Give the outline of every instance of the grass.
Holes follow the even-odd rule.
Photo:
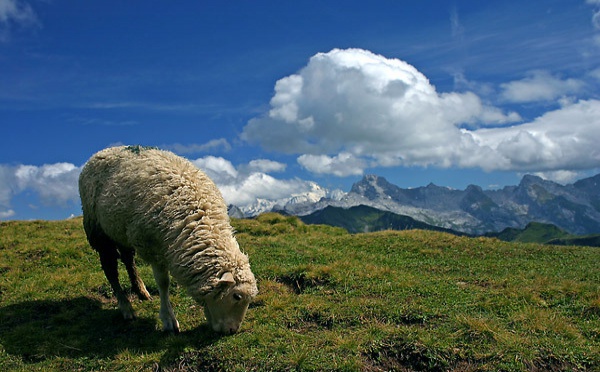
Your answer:
[[[240,244],[250,257],[260,292],[238,334],[224,338],[212,333],[205,324],[203,313],[176,283],[171,286],[172,300],[183,332],[178,335],[163,334],[158,319],[158,296],[149,265],[139,263],[141,274],[155,299],[144,302],[133,300],[139,318],[130,322],[123,321],[95,253],[87,246],[80,219],[55,222],[0,222],[0,371],[62,370],[203,371],[287,370],[386,371],[527,371],[600,370],[600,250],[594,248],[546,246],[536,244],[508,243],[495,239],[459,237],[443,233],[417,230],[350,235],[340,228],[303,224],[297,218],[268,214],[253,220],[233,220]]]

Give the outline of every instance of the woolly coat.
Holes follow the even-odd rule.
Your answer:
[[[204,303],[204,297],[215,290],[219,279],[224,272],[232,272],[237,285],[246,283],[252,298],[257,292],[255,277],[250,269],[248,257],[240,251],[229,220],[226,205],[219,190],[209,177],[187,160],[170,152],[137,146],[123,146],[105,149],[95,154],[84,166],[79,183],[86,232],[90,235],[102,234],[117,244],[120,249],[134,249],[145,261],[168,268],[174,278],[187,289],[191,296],[200,303]]]

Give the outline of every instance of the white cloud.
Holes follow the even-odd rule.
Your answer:
[[[41,203],[45,205],[54,206],[65,206],[72,202],[77,202],[79,198],[78,189],[78,179],[81,168],[69,163],[56,163],[39,166],[27,165],[7,166],[9,165],[0,165],[0,219],[13,217],[17,213],[11,208],[12,199],[17,195],[24,192],[31,191],[37,194]]]
[[[320,53],[312,57],[307,65],[297,73],[279,80],[276,85],[269,112],[248,122],[241,135],[244,140],[258,144],[269,150],[299,154],[298,161],[308,171],[343,176],[361,174],[365,168],[380,166],[424,166],[478,168],[486,170],[513,170],[535,172],[568,171],[600,167],[600,155],[597,145],[600,141],[600,100],[578,100],[573,95],[585,89],[583,81],[572,79],[563,79],[542,71],[533,72],[526,79],[502,85],[504,98],[513,102],[554,99],[561,105],[558,109],[543,114],[531,122],[517,124],[521,119],[519,115],[487,104],[472,92],[438,92],[416,68],[398,59],[390,59],[360,49],[336,50],[326,53]]]
[[[577,180],[582,177],[580,172],[570,171],[558,170],[560,171],[538,172],[534,173],[534,175],[538,176],[544,179],[553,181],[562,184],[567,184]]]
[[[251,120],[244,129],[242,139],[259,144],[267,149],[290,153],[307,154],[298,161],[309,170],[323,172],[327,170],[326,164],[340,165],[341,158],[332,154],[344,153],[347,160],[349,154],[362,162],[352,160],[354,164],[365,164],[365,158],[375,159],[378,165],[398,164],[409,165],[447,164],[447,158],[457,157],[455,144],[462,142],[463,135],[459,128],[466,125],[473,127],[512,122],[521,118],[515,113],[504,114],[500,109],[487,105],[474,93],[438,93],[425,76],[412,66],[398,59],[389,59],[361,49],[335,50],[328,53],[320,53],[312,57],[307,66],[297,74],[278,80],[268,114]],[[350,174],[348,167],[342,172],[339,167],[330,166],[332,173]]]
[[[600,100],[586,100],[571,104],[545,114],[526,124],[505,128],[481,129],[470,133],[476,143],[482,148],[487,148],[491,150],[493,156],[489,158],[489,163],[479,163],[482,168],[490,170],[498,169],[509,170],[536,171],[568,171],[597,168],[600,164],[600,149],[598,145],[600,141]]]
[[[313,183],[298,179],[285,180],[277,179],[264,173],[251,173],[240,178],[231,183],[218,185],[227,203],[239,206],[245,206],[254,203],[258,199],[262,199],[275,200],[289,197],[294,194],[299,194],[311,191]]]
[[[596,8],[593,12],[592,19],[592,24],[596,30],[600,30],[600,9]],[[586,0],[586,3],[593,6],[600,7],[600,0]]]
[[[249,162],[248,167],[251,171],[255,171],[267,173],[276,172],[283,172],[287,168],[286,164],[266,159],[257,159]]]
[[[299,194],[311,191],[314,187],[314,183],[298,179],[281,180],[270,176],[265,172],[279,172],[285,168],[285,164],[265,159],[258,159],[236,167],[228,160],[218,157],[209,156],[193,160],[194,164],[204,171],[218,186],[228,204],[234,204],[241,207],[254,203],[259,199],[275,200],[288,197],[294,194]]]
[[[545,71],[533,71],[524,79],[507,83],[501,85],[502,90],[501,97],[508,102],[522,103],[529,102],[550,101],[555,100],[563,96],[580,92],[584,89],[584,82],[576,79],[561,79]]]
[[[0,41],[5,42],[9,40],[11,30],[14,26],[23,27],[39,27],[39,22],[37,16],[29,4],[19,0],[0,0]]]
[[[332,174],[341,177],[356,175],[362,175],[367,165],[363,159],[357,158],[351,154],[345,152],[333,157],[325,155],[311,155],[309,154],[301,155],[297,160],[300,165],[311,172],[321,174]]]
[[[11,200],[17,189],[14,167],[4,165],[0,165],[0,212],[9,208]]]
[[[81,168],[69,163],[56,163],[41,166],[23,165],[18,166],[14,173],[19,191],[30,189],[38,193],[43,203],[49,205],[64,205],[70,201],[78,200],[78,179]]]
[[[456,40],[463,43],[464,39],[465,30],[464,28],[460,21],[458,11],[456,7],[452,7],[450,14],[451,32],[452,37]]]
[[[238,177],[238,172],[231,162],[221,157],[209,156],[197,159],[191,162],[206,173],[216,184],[230,182]]]
[[[475,81],[468,80],[463,72],[453,72],[454,89],[459,90],[467,90],[483,96],[489,96],[493,94],[495,90],[492,83],[486,83]]]
[[[26,23],[35,21],[37,18],[35,14],[29,4],[23,2],[18,0],[0,0],[0,23],[6,24],[10,22],[21,23]]]
[[[10,209],[6,210],[0,210],[0,219],[7,219],[14,216],[16,214],[14,210]]]

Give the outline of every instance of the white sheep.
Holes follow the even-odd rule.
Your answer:
[[[82,203],[84,228],[90,245],[99,253],[102,267],[118,301],[118,305],[125,319],[134,319],[133,308],[118,279],[118,257],[125,265],[134,291],[141,300],[150,298],[134,264],[134,252],[151,264],[161,300],[160,317],[165,331],[180,332],[169,298],[169,271],[178,283],[185,287],[192,298],[202,305],[208,322],[214,331],[229,334],[237,332],[250,302],[258,292],[255,278],[250,269],[248,257],[240,251],[229,220],[226,205],[218,189],[209,177],[188,161],[170,152],[139,146],[122,146],[105,149],[93,155],[84,167],[79,179],[79,190]]]

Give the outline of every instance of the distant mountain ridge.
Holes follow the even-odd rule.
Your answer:
[[[322,224],[344,228],[351,233],[363,233],[386,230],[409,230],[414,229],[444,232],[459,236],[473,236],[449,229],[442,228],[417,221],[410,217],[376,209],[363,205],[346,208],[328,206],[321,210],[316,211],[311,214],[299,217],[305,224]],[[507,228],[499,232],[492,232],[484,234],[483,236],[509,242],[532,243],[559,245],[600,246],[600,234],[580,236],[572,235],[554,225],[535,222],[530,222],[523,229],[513,228]]]
[[[364,233],[385,230],[408,230],[412,229],[429,230],[450,233],[456,235],[464,235],[466,234],[447,229],[430,225],[407,216],[400,215],[390,212],[363,205],[351,207],[347,209],[339,207],[330,206],[299,218],[307,224],[325,224],[338,227],[342,227],[351,233]]]
[[[530,222],[524,229],[511,228],[507,228],[500,232],[490,233],[485,234],[486,237],[494,237],[504,241],[528,243],[547,243],[555,241],[559,239],[570,239],[574,237],[571,235],[554,225],[535,222]]]
[[[385,178],[374,175],[367,175],[353,185],[349,193],[330,193],[325,190],[316,189],[309,198],[297,198],[298,203],[290,199],[283,203],[273,203],[271,210],[304,217],[329,206],[347,209],[359,205],[365,205],[376,209],[410,217],[416,220],[430,225],[474,235],[479,235],[490,232],[499,232],[507,228],[524,229],[531,221],[554,225],[571,234],[578,235],[595,234],[600,233],[600,174],[565,186],[531,175],[525,175],[517,186],[508,186],[498,190],[483,190],[480,186],[470,185],[464,190],[457,190],[430,184],[423,187],[404,189],[390,183]]]

